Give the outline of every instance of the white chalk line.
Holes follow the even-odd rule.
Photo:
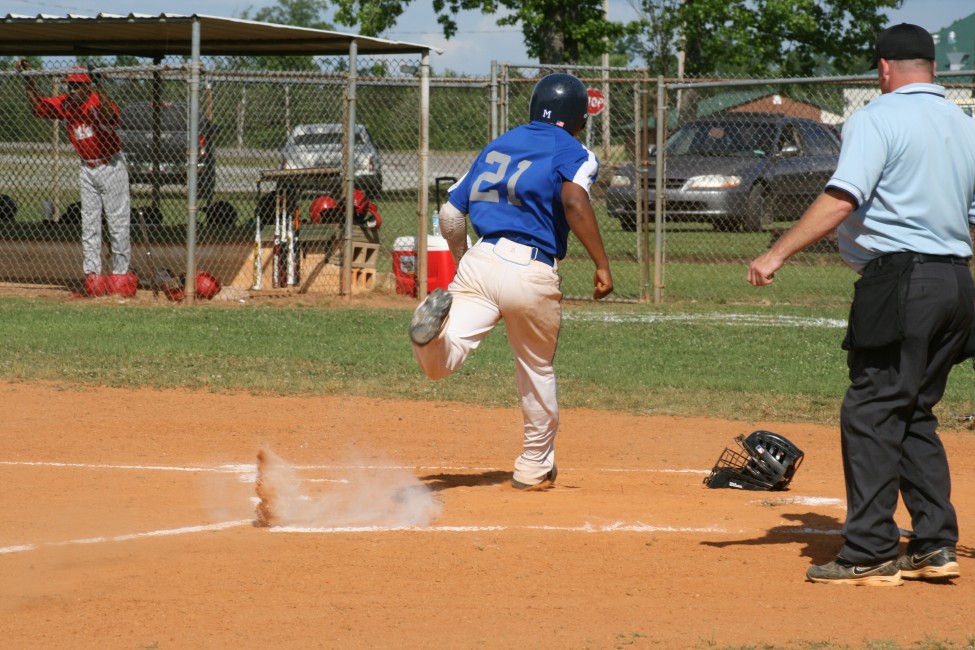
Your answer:
[[[602,312],[572,311],[563,313],[563,320],[614,323],[705,323],[746,326],[806,327],[843,328],[847,327],[847,320],[772,314],[708,313],[695,314],[685,313],[662,314],[658,313],[635,313],[617,314]]]
[[[268,532],[277,533],[321,534],[354,534],[394,532],[431,533],[466,533],[516,531],[520,530],[529,531],[593,534],[606,533],[702,533],[725,534],[730,533],[726,529],[713,527],[688,527],[656,526],[642,523],[630,524],[616,522],[608,525],[596,526],[587,523],[580,526],[557,526],[535,525],[522,526],[500,525],[409,527],[371,526],[304,527],[296,526],[280,526],[268,528]],[[0,556],[49,548],[127,541],[217,531],[243,526],[253,526],[253,520],[248,519],[211,524],[104,537],[85,538],[56,542],[0,547]],[[797,527],[780,533],[839,535],[839,530],[825,530],[802,527]]]
[[[268,528],[268,532],[279,533],[323,534],[343,534],[395,532],[439,533],[495,532],[504,531],[533,531],[592,534],[605,533],[703,533],[726,534],[749,532],[744,530],[732,531],[716,527],[688,527],[658,526],[640,523],[632,524],[619,522],[602,526],[594,526],[588,523],[580,526],[529,525],[525,526],[499,525],[403,527],[368,526],[347,526],[325,527],[282,525]],[[808,534],[837,535],[841,532],[837,529],[817,529],[797,526],[792,528],[778,530],[776,534]]]
[[[662,526],[657,526],[639,523],[631,524],[618,522],[602,526],[594,526],[588,523],[580,526],[527,525],[523,526],[511,525],[438,526],[415,527],[411,526],[394,527],[380,526],[360,526],[308,527],[289,525],[274,526],[268,529],[272,533],[306,533],[319,534],[397,532],[402,531],[422,533],[455,533],[478,532],[513,531],[519,530],[578,533],[611,533],[618,532],[635,533],[658,532],[691,533],[726,533],[726,529],[709,527],[701,528]]]
[[[103,537],[84,538],[64,541],[22,545],[6,547],[0,547],[0,555],[36,550],[46,548],[114,542],[120,542],[157,537],[162,537],[223,530],[246,525],[253,525],[253,519],[247,519],[210,524],[152,531]]]
[[[270,532],[331,534],[340,533],[367,533],[405,531],[425,533],[482,532],[513,530],[527,530],[584,533],[603,533],[622,532],[727,533],[725,529],[708,527],[702,528],[688,528],[642,524],[617,523],[601,526],[593,526],[587,523],[581,526],[518,526],[496,525],[467,526],[392,527],[374,526],[352,527],[312,527],[282,526],[269,528]],[[205,525],[104,537],[87,538],[57,542],[0,547],[0,555],[37,550],[42,548],[124,541],[215,531],[253,524],[253,520],[248,519]],[[48,461],[0,461],[0,465],[70,468],[194,472],[211,472],[244,475],[256,475],[256,465],[240,464],[211,467],[197,467],[71,463]],[[291,466],[300,470],[317,470],[382,469],[437,471],[501,471],[496,468],[485,468],[458,466],[352,465],[328,465]],[[696,469],[602,468],[575,471],[618,473],[676,473],[705,474],[709,471]],[[789,497],[782,500],[782,504],[829,505],[842,505],[842,500],[820,497]],[[825,531],[798,527],[795,531],[810,534],[838,534],[838,531]],[[345,479],[308,479],[312,482],[330,481],[348,483]]]
[[[0,465],[13,466],[91,469],[128,470],[186,472],[192,473],[207,472],[256,476],[256,464],[229,464],[211,467],[197,466],[170,466],[86,463],[73,463],[50,461],[0,461]],[[300,465],[288,464],[291,469],[300,471],[321,470],[404,470],[428,472],[470,472],[505,471],[500,468],[493,467],[443,466],[384,465],[338,465],[334,464]],[[613,468],[594,468],[582,469],[566,468],[565,471],[608,473],[645,473],[708,474],[710,470],[692,469]],[[315,482],[349,482],[345,479],[308,479]]]

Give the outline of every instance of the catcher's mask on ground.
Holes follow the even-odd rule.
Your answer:
[[[783,436],[768,431],[761,430],[753,432],[746,437],[741,434],[735,438],[742,452],[726,448],[708,477],[703,482],[710,488],[729,488],[747,490],[781,491],[787,488],[804,457],[803,452]]]

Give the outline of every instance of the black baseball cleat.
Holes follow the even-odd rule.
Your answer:
[[[814,565],[807,570],[807,579],[815,583],[884,586],[898,586],[903,584],[902,575],[896,560],[866,565],[853,564],[840,560],[821,565]]]
[[[553,487],[558,473],[557,467],[553,465],[553,468],[546,474],[545,474],[540,482],[536,484],[526,484],[512,478],[511,484],[515,489],[523,491],[538,491],[547,489]]]
[[[899,557],[896,564],[904,578],[909,579],[944,580],[960,577],[960,573],[955,548],[951,547],[943,547],[920,553],[914,553]]]
[[[431,292],[415,311],[410,326],[410,337],[413,343],[419,346],[424,346],[437,337],[442,329],[450,310],[452,298],[448,292],[438,288]]]

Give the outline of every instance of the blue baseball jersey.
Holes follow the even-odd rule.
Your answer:
[[[482,150],[467,173],[449,191],[449,202],[469,217],[474,228],[481,238],[503,237],[541,250],[558,259],[565,256],[569,229],[561,200],[561,188],[564,181],[574,182],[589,191],[598,174],[598,161],[594,155],[564,128],[541,122],[532,122],[513,129],[495,139]]]

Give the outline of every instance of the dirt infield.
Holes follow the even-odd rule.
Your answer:
[[[283,398],[235,394],[0,383],[5,414],[0,461],[0,616],[4,648],[721,648],[741,645],[803,647],[824,641],[856,648],[884,640],[906,647],[936,639],[967,648],[974,636],[975,562],[967,531],[975,524],[975,433],[945,433],[962,531],[959,561],[963,577],[952,584],[907,583],[896,589],[807,584],[803,576],[810,563],[830,560],[839,546],[844,493],[836,429],[809,425],[634,416],[590,411],[564,411],[558,443],[559,479],[555,489],[533,493],[515,492],[507,483],[520,440],[518,410],[335,397]],[[790,491],[779,494],[707,489],[701,481],[733,437],[761,427],[784,434],[807,453]],[[256,528],[256,457],[263,448],[274,461],[279,525]]]

